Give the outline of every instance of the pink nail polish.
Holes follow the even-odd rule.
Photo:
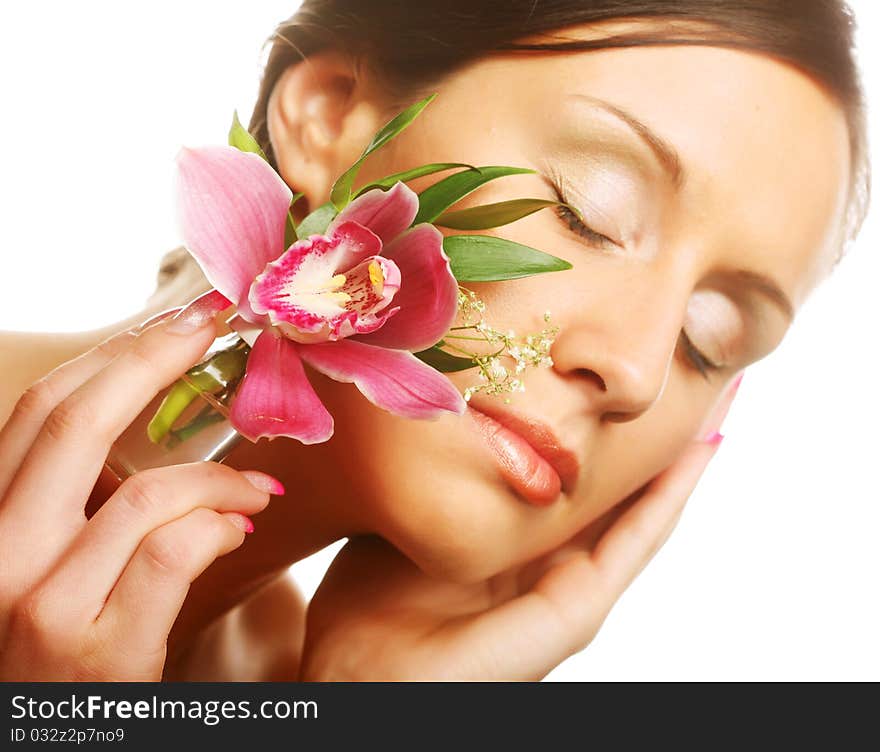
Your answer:
[[[702,440],[703,442],[714,446],[718,446],[720,444],[724,437],[721,433],[715,431],[705,436]]]
[[[136,334],[141,332],[150,326],[175,314],[181,310],[181,307],[176,307],[161,312],[149,318],[133,329]]]
[[[223,514],[231,523],[247,534],[254,532],[254,525],[251,519],[245,515],[235,512],[228,512]]]
[[[231,302],[216,290],[211,290],[193,301],[175,315],[166,328],[169,333],[185,335],[193,333],[214,319],[217,313],[230,306]]]
[[[744,369],[735,379],[732,383],[731,390],[731,395],[736,394],[737,390],[738,390],[743,378],[744,374]]]
[[[247,470],[239,472],[255,487],[259,490],[274,495],[281,495],[285,494],[285,489],[282,483],[271,475],[258,471]]]

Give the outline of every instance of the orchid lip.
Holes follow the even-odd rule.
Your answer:
[[[314,235],[308,244],[291,246],[282,256],[267,265],[251,284],[248,297],[254,312],[268,315],[270,323],[289,338],[302,343],[333,341],[357,334],[375,331],[400,308],[388,308],[401,284],[401,272],[394,262],[377,254],[366,257],[353,266],[339,269],[329,256],[340,247],[338,242],[334,245],[335,236],[329,239]],[[379,251],[382,243],[371,234]]]

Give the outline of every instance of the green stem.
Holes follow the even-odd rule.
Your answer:
[[[483,337],[471,337],[459,335],[445,335],[445,339],[453,338],[455,339],[473,341],[488,342],[487,338]]]
[[[179,429],[173,429],[169,431],[168,449],[171,449],[192,437],[205,428],[217,422],[224,420],[224,415],[217,411],[210,405],[206,405],[198,414],[184,426]]]
[[[468,351],[451,344],[447,344],[443,345],[449,348],[469,357],[474,358],[473,354]]]
[[[148,437],[154,443],[159,444],[167,434],[177,419],[199,394],[199,390],[186,381],[180,379],[173,385],[148,425],[147,429]]]
[[[191,368],[173,385],[147,427],[148,438],[154,443],[160,443],[167,435],[175,422],[198,394],[205,392],[217,394],[242,377],[250,348],[243,341],[228,349],[219,351],[206,361]]]

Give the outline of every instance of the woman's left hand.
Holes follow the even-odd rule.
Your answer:
[[[717,448],[717,444],[694,440],[671,466],[560,548],[531,563],[479,583],[464,585],[430,578],[387,542],[377,537],[354,538],[339,552],[309,607],[301,680],[538,680],[592,641],[615,602],[669,536],[698,480]],[[719,428],[735,392],[735,384],[723,397],[709,422]]]

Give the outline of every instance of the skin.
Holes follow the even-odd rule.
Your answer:
[[[488,322],[521,333],[540,330],[546,309],[561,330],[551,350],[554,366],[525,372],[526,392],[512,395],[507,409],[541,417],[582,461],[576,486],[547,507],[530,506],[505,483],[484,443],[465,417],[413,422],[373,408],[354,388],[311,373],[314,386],[337,422],[332,440],[309,448],[287,439],[239,445],[227,462],[234,468],[258,468],[274,475],[291,491],[260,514],[250,543],[217,560],[194,583],[169,639],[170,660],[165,676],[215,675],[230,663],[227,646],[245,634],[275,643],[295,674],[301,631],[264,626],[297,623],[302,609],[278,576],[292,563],[343,536],[357,536],[335,562],[310,608],[302,678],[537,678],[591,640],[612,603],[667,536],[711,452],[694,440],[719,427],[732,395],[733,377],[778,346],[791,320],[748,276],[770,277],[797,310],[834,265],[849,185],[849,148],[845,115],[822,87],[792,67],[757,54],[709,47],[647,47],[591,52],[484,58],[449,77],[434,89],[392,102],[378,80],[340,54],[324,52],[282,74],[268,106],[270,132],[281,176],[306,198],[298,207],[299,217],[324,201],[336,176],[356,158],[372,134],[404,106],[435,90],[441,93],[412,126],[366,161],[357,184],[430,161],[517,165],[539,171],[492,182],[462,202],[461,207],[527,196],[554,199],[545,176],[560,175],[566,195],[604,241],[580,238],[548,209],[491,232],[570,260],[572,270],[502,283],[469,285],[486,302]],[[643,139],[595,100],[632,114],[678,153],[680,174],[676,180]],[[263,629],[228,629],[225,639],[213,619],[245,604]],[[723,365],[705,380],[687,357],[682,330],[708,359]],[[56,352],[57,363],[107,331],[85,334]],[[570,28],[569,33],[589,37],[623,24]],[[468,371],[449,376],[462,390],[476,378]],[[438,179],[431,176],[409,183],[417,192]],[[509,635],[530,635],[529,650]],[[30,344],[20,339],[16,353],[23,357]],[[578,605],[589,591],[593,607]],[[495,399],[477,394],[474,405]]]
[[[492,232],[548,251],[573,263],[573,270],[499,284],[470,285],[487,302],[489,319],[520,332],[541,329],[540,315],[549,308],[561,330],[551,352],[556,366],[527,372],[527,392],[511,396],[511,410],[540,415],[584,461],[575,492],[545,510],[518,502],[499,478],[479,438],[457,417],[414,423],[368,407],[349,386],[316,378],[319,394],[340,422],[335,437],[324,445],[285,451],[285,458],[308,457],[295,471],[313,489],[327,488],[321,503],[360,516],[364,529],[380,533],[427,572],[466,582],[487,576],[556,546],[670,464],[699,429],[727,381],[777,346],[791,321],[736,273],[739,269],[775,279],[797,308],[830,268],[846,194],[848,169],[846,124],[838,107],[816,84],[793,69],[761,56],[713,48],[632,49],[479,62],[444,83],[441,95],[388,151],[379,151],[364,180],[431,159],[519,165],[562,174],[572,188],[567,198],[593,217],[594,229],[623,243],[598,249],[574,235],[548,210]],[[336,143],[307,135],[324,130],[345,145],[348,122],[381,125],[382,117],[370,118],[370,101],[349,100],[348,110],[327,116],[327,124],[309,119],[307,72],[293,68],[278,85],[269,121],[282,175],[316,205],[329,189],[332,175],[355,155],[347,150],[335,161]],[[636,136],[602,112],[559,109],[562,92],[598,97],[630,111],[677,149],[687,176],[677,190]],[[539,175],[523,175],[492,182],[464,205],[528,196],[554,198]],[[705,381],[684,356],[680,343],[682,329],[707,356],[726,365]],[[332,164],[330,170],[308,170],[317,153]],[[462,389],[475,379],[470,372],[450,376]],[[479,107],[484,91],[493,91],[491,112]],[[586,141],[569,142],[576,127],[585,133]],[[503,86],[521,75],[524,86]],[[419,479],[438,479],[426,488]],[[324,96],[319,82],[313,96]]]

